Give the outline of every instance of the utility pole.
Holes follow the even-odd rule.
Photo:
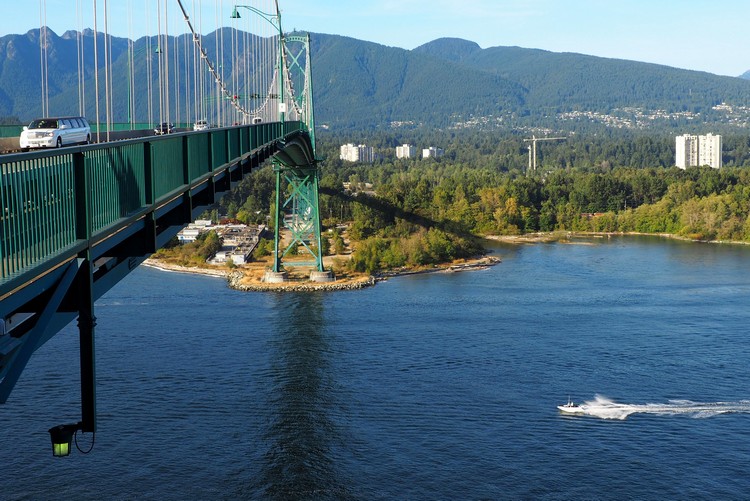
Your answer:
[[[538,141],[566,140],[566,137],[548,137],[538,138],[534,135],[532,135],[532,138],[527,138],[523,141],[532,143],[528,146],[529,152],[529,169],[536,173],[537,163],[537,152],[536,145]]]

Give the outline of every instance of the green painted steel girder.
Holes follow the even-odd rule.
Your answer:
[[[313,267],[318,271],[323,272],[321,228],[319,209],[319,178],[318,163],[316,159],[312,94],[312,79],[310,55],[310,34],[302,35],[287,35],[283,37],[282,47],[289,78],[295,81],[303,83],[301,91],[295,95],[295,102],[302,111],[302,120],[305,124],[308,133],[287,139],[284,145],[274,157],[274,169],[276,176],[274,255],[273,272],[280,272],[283,266]],[[313,262],[287,259],[292,250],[301,248],[313,258]],[[284,248],[280,247],[283,231],[288,232],[291,237]],[[282,198],[282,193],[289,193],[286,198]]]
[[[276,192],[275,237],[274,248],[275,254],[273,272],[280,272],[284,263],[288,266],[307,267],[312,266],[318,271],[324,271],[322,258],[321,229],[319,210],[318,171],[315,161],[308,165],[295,165],[287,166],[275,159],[274,164],[274,170],[276,174]],[[283,260],[292,250],[301,246],[313,258],[313,262],[302,262],[294,260]],[[282,249],[280,245],[283,230],[288,231],[291,236],[289,243]],[[291,192],[283,202],[281,196],[282,190]]]
[[[0,404],[8,398],[30,355],[78,316],[81,335],[81,364],[91,376],[82,377],[82,409],[84,430],[95,429],[93,339],[95,321],[93,309],[94,302],[175,235],[181,229],[238,183],[242,177],[289,143],[310,152],[305,143],[305,125],[299,122],[257,124],[199,132],[192,132],[52,150],[5,155],[0,160],[0,328]],[[71,286],[71,263],[77,263],[75,283]]]

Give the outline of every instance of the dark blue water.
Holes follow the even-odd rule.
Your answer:
[[[7,404],[1,407],[0,499],[747,499],[750,486],[750,247],[694,244],[643,238],[614,238],[496,249],[503,263],[485,271],[402,277],[363,291],[307,294],[242,293],[227,289],[223,280],[139,269],[97,303],[98,434],[92,454],[52,459],[47,428],[79,419],[77,331],[69,327],[36,353]],[[569,398],[601,407],[590,415],[566,418],[555,407]],[[593,403],[597,394],[614,401]],[[613,406],[627,411],[608,415]]]

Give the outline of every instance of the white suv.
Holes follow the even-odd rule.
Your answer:
[[[43,118],[32,121],[29,126],[24,127],[20,137],[20,147],[24,152],[31,148],[43,148],[60,147],[75,144],[86,144],[90,142],[90,126],[86,119],[82,117],[63,117],[59,118]]]

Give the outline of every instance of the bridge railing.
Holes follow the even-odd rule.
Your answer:
[[[237,163],[242,156],[304,127],[300,122],[259,124],[185,133],[45,151],[0,156],[0,298],[30,277],[35,275],[49,260],[82,248],[114,228],[125,218],[132,218],[152,207],[169,200],[188,186],[231,164]]]

